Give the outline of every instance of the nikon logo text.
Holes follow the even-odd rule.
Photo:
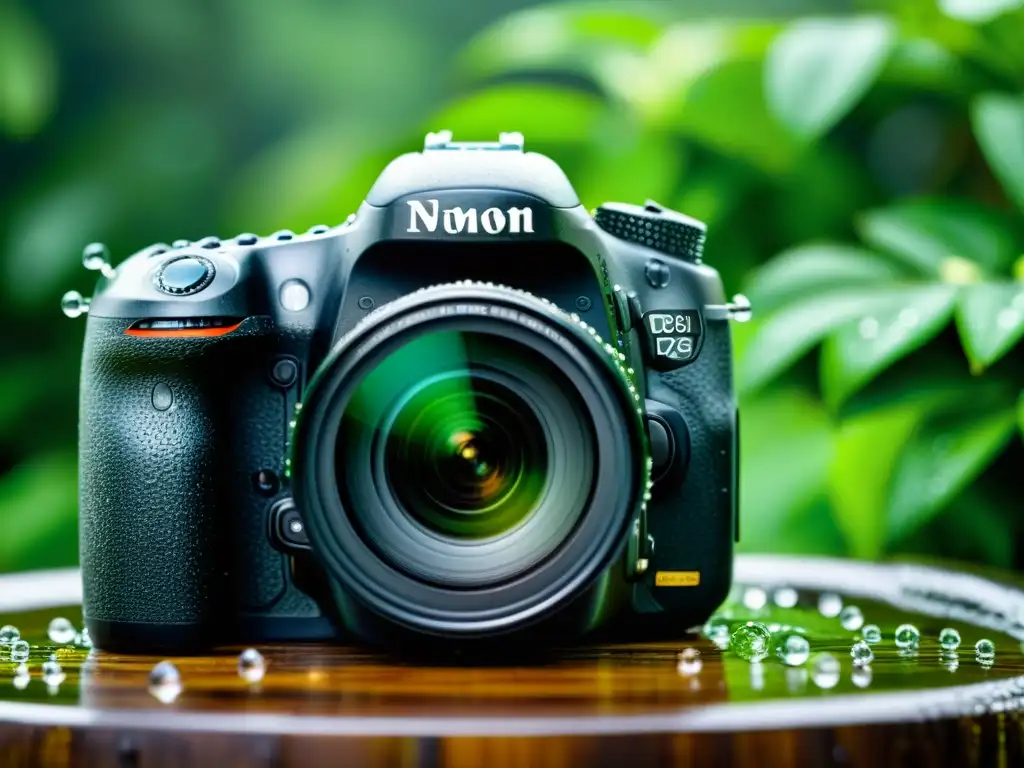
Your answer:
[[[464,233],[476,234],[482,230],[485,234],[496,235],[507,232],[511,234],[534,233],[533,224],[533,211],[530,207],[502,209],[496,207],[486,208],[479,216],[476,208],[463,209],[459,207],[440,210],[437,199],[426,200],[426,205],[420,201],[408,201],[410,212],[410,222],[407,233],[436,232],[440,221],[445,232],[453,235]]]

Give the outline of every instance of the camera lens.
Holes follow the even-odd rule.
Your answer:
[[[293,491],[311,542],[346,605],[353,599],[383,619],[435,635],[467,637],[507,632],[555,612],[596,583],[622,551],[641,503],[648,476],[645,432],[633,388],[612,347],[553,306],[526,294],[497,287],[468,284],[440,286],[411,294],[378,309],[338,343],[316,373],[304,401],[292,445]]]
[[[494,332],[443,330],[418,334],[369,367],[347,403],[338,432],[336,479],[340,497],[366,540],[384,559],[417,579],[440,585],[479,587],[515,577],[548,557],[568,536],[585,509],[593,479],[594,435],[584,400],[563,371],[532,347]]]

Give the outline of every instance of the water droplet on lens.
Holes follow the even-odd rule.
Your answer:
[[[171,703],[180,695],[182,688],[180,673],[172,663],[167,661],[163,661],[154,666],[149,675],[148,682],[148,691],[162,703],[167,704]]]
[[[11,645],[11,659],[16,662],[22,662],[28,660],[30,652],[30,647],[28,642],[23,640],[16,640]]]
[[[749,622],[737,628],[731,635],[730,646],[741,658],[751,662],[756,662],[765,658],[769,652],[771,641],[771,633],[763,624],[756,622]]]
[[[824,689],[831,689],[839,682],[841,671],[841,667],[839,662],[833,655],[826,653],[820,653],[815,656],[811,662],[811,674],[812,680],[817,687]]]
[[[788,587],[778,589],[774,592],[773,599],[776,606],[783,608],[791,608],[795,607],[798,601],[798,594],[796,590]]]
[[[262,680],[266,670],[266,666],[264,658],[261,653],[252,647],[243,651],[240,655],[238,661],[238,675],[250,683],[256,683]]]
[[[678,654],[677,667],[677,672],[682,676],[687,677],[699,674],[703,666],[700,653],[696,648],[688,647]]]
[[[978,640],[975,646],[975,652],[978,660],[992,660],[995,656],[995,644],[990,640],[984,638],[979,640]]]
[[[808,659],[810,655],[810,644],[806,638],[798,634],[793,633],[784,637],[777,647],[777,654],[783,663],[789,666],[799,666],[804,664]]]
[[[5,625],[0,628],[0,646],[4,646],[11,645],[20,638],[20,632],[14,625]]]
[[[955,651],[959,646],[961,642],[961,636],[956,629],[946,627],[942,629],[939,634],[938,639],[940,647],[946,651]]]
[[[896,646],[903,649],[914,648],[919,644],[920,637],[920,633],[914,625],[910,624],[903,624],[896,628],[894,637]]]
[[[876,624],[864,625],[861,632],[863,640],[869,644],[876,644],[882,641],[882,634],[880,629]]]
[[[877,338],[879,330],[879,323],[874,317],[864,317],[859,324],[859,332],[861,337],[866,340],[872,340]]]
[[[859,688],[867,688],[872,682],[873,673],[870,666],[859,666],[854,668],[851,674],[851,680],[854,685]]]
[[[60,664],[52,656],[51,659],[45,662],[42,666],[42,677],[44,682],[49,686],[58,686],[66,677]]]
[[[869,645],[862,640],[854,643],[851,649],[850,654],[853,659],[854,666],[868,666],[874,659],[874,655]]]
[[[765,607],[767,600],[767,596],[764,589],[757,587],[751,587],[744,592],[743,601],[744,606],[750,610],[754,611],[758,611]]]
[[[865,620],[860,609],[856,606],[851,605],[843,608],[839,615],[840,621],[843,628],[852,631],[860,630]]]
[[[837,617],[841,612],[843,605],[842,599],[838,594],[832,593],[824,593],[819,596],[818,609],[822,616],[829,618]]]
[[[77,633],[73,624],[68,619],[61,617],[53,619],[50,623],[48,629],[48,636],[51,641],[60,645],[65,645],[72,642],[75,638]]]

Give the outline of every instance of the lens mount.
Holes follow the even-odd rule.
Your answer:
[[[340,590],[384,618],[408,628],[437,635],[467,637],[504,633],[540,620],[591,586],[621,553],[650,481],[641,403],[617,351],[582,322],[530,294],[498,286],[460,283],[420,290],[372,312],[334,347],[309,386],[292,439],[292,487],[313,548]]]

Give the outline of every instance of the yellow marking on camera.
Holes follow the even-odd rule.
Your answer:
[[[660,587],[694,587],[700,584],[700,571],[658,571],[655,577],[655,586]]]

